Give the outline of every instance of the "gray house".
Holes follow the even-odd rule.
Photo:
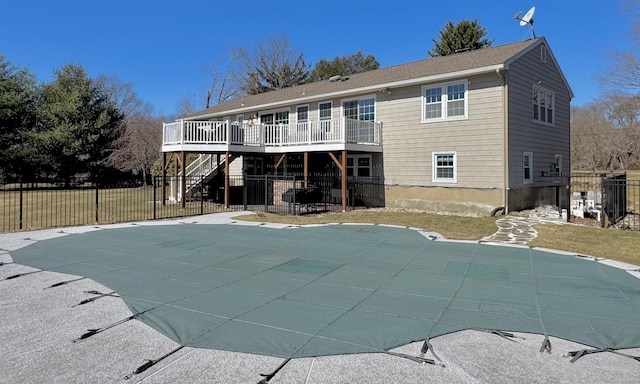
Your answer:
[[[185,154],[190,152],[216,156],[215,167],[224,167],[228,179],[234,165],[248,173],[285,172],[287,163],[300,163],[300,172],[306,176],[309,170],[326,161],[342,173],[341,194],[344,207],[350,177],[378,177],[384,184],[384,203],[385,207],[486,214],[503,210],[507,212],[548,204],[567,207],[566,191],[562,176],[570,171],[570,103],[573,93],[545,39],[537,38],[529,40],[441,57],[437,57],[348,76],[335,76],[327,80],[227,101],[171,123],[164,124],[162,153],[177,155],[184,165]],[[225,191],[230,189],[226,180]]]

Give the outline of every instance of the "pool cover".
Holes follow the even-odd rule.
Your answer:
[[[417,230],[379,225],[333,225],[280,229],[254,226],[181,224],[161,226],[134,226],[65,236],[38,242],[10,253],[15,262],[40,269],[87,277],[108,287],[123,298],[135,317],[182,345],[290,358],[359,353],[384,352],[401,345],[424,340],[424,351],[430,338],[466,329],[481,330],[504,335],[508,332],[535,333],[573,341],[595,348],[578,354],[640,347],[640,281],[627,272],[592,260],[523,247],[498,246],[473,242],[433,241]],[[547,338],[541,348],[549,347]]]

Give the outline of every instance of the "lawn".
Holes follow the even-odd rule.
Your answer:
[[[298,225],[328,223],[369,223],[398,225],[423,229],[437,232],[448,239],[467,240],[478,240],[497,231],[496,221],[500,217],[471,217],[444,215],[416,212],[377,210],[371,211],[357,211],[304,216],[281,216],[270,214],[256,214],[237,216],[237,219],[252,221],[284,223]],[[636,265],[640,265],[640,232],[635,232],[622,230],[597,228],[572,224],[539,223],[533,225],[539,236],[527,245],[574,252],[580,254],[622,261]]]
[[[116,223],[186,216],[227,211],[220,204],[198,201],[187,203],[184,208],[179,204],[153,204],[161,196],[158,189],[154,195],[154,187],[148,187],[101,189],[90,188],[78,189],[33,189],[23,191],[22,196],[19,191],[7,190],[0,190],[0,233],[68,226]]]

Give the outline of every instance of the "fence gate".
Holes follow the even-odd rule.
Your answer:
[[[627,185],[626,174],[620,174],[602,178],[601,184],[602,190],[602,209],[604,214],[602,220],[607,217],[611,224],[615,224],[626,216],[627,212]],[[603,220],[602,225],[606,226]]]

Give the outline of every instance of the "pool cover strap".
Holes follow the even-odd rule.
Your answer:
[[[598,348],[594,349],[584,349],[576,351],[572,351],[567,354],[568,357],[572,357],[571,362],[572,363],[584,356],[590,354],[605,352],[609,352],[625,357],[633,359],[640,362],[640,357],[638,357],[627,354],[622,353],[614,349],[608,348]]]
[[[71,342],[76,342],[87,338],[102,332],[119,325],[124,323],[135,318],[136,315],[132,315],[124,319],[118,321],[102,328],[94,329],[88,329],[87,332],[82,335],[76,339],[75,339]]]
[[[131,378],[135,375],[139,374],[145,371],[161,361],[179,351],[184,348],[184,346],[180,346],[162,356],[157,359],[152,360],[148,360],[143,364],[137,368],[130,374],[125,376],[124,379],[127,380]]]

